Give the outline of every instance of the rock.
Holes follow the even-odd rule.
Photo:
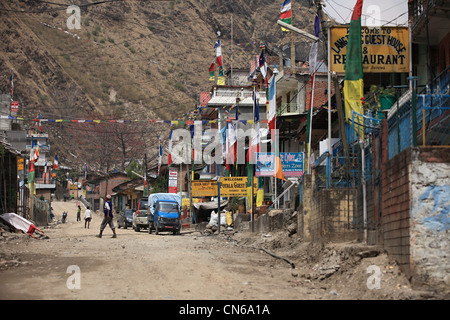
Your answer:
[[[289,235],[293,235],[293,234],[297,233],[297,224],[295,223],[291,223],[287,228],[287,230],[289,234]]]
[[[338,294],[335,290],[331,290],[330,293],[332,295],[338,295]]]
[[[357,255],[358,256],[362,258],[374,257],[378,256],[380,252],[377,250],[365,250],[367,251],[358,252]]]
[[[283,212],[283,210],[281,209],[273,209],[269,211],[269,216],[273,217],[274,216],[280,214],[284,213]]]

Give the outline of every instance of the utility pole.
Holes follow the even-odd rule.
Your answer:
[[[148,192],[147,177],[147,155],[145,152],[144,157],[144,196],[148,196]]]

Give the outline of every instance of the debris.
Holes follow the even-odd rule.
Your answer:
[[[290,264],[292,268],[295,268],[295,264],[288,259],[283,257],[278,256],[267,250],[263,248],[260,248],[260,250],[261,250],[275,258],[283,260]]]
[[[332,295],[338,295],[338,294],[335,290],[331,290],[330,293]]]
[[[367,251],[358,252],[357,255],[362,258],[365,258],[374,257],[378,256],[380,252],[377,250],[365,250]]]
[[[297,233],[297,223],[293,222],[295,223],[291,223],[287,228],[287,230],[289,234],[289,236],[293,236],[292,235]]]
[[[26,219],[14,213],[5,213],[0,216],[0,217],[6,224],[11,226],[18,230],[19,230],[25,233],[34,238],[39,239],[48,239],[49,237],[45,235],[43,231],[37,228],[36,226]]]

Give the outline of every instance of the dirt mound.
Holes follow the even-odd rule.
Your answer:
[[[369,246],[358,242],[330,243],[323,244],[311,242],[305,242],[295,235],[291,235],[286,231],[263,234],[241,233],[233,235],[233,241],[237,245],[258,249],[263,248],[280,257],[286,258],[296,266],[291,273],[292,277],[291,281],[294,286],[303,286],[313,290],[318,288],[322,290],[324,299],[353,299],[357,297],[361,299],[392,299],[396,300],[409,299],[442,299],[432,292],[414,290],[406,277],[402,272],[396,262],[390,258],[383,248],[375,246]],[[289,268],[288,264],[279,259],[277,263],[282,264]]]

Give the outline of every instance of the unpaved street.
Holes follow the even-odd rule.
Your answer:
[[[382,252],[374,254],[357,244],[328,245],[324,247],[303,243],[294,236],[289,238],[285,233],[264,234],[238,233],[229,235],[205,236],[195,230],[184,230],[178,237],[168,233],[157,235],[142,231],[138,233],[131,229],[118,229],[118,237],[114,239],[108,226],[102,239],[96,238],[102,216],[94,214],[90,229],[84,229],[84,221],[77,223],[75,202],[53,202],[58,221],[64,208],[69,211],[67,224],[53,224],[44,231],[50,238],[46,240],[36,240],[25,235],[5,234],[0,242],[0,299],[81,299],[120,300],[124,299],[177,300],[226,300],[257,299],[280,300],[305,299],[423,299],[438,298],[429,293],[410,290],[410,285],[394,263]],[[367,270],[372,264],[379,267],[379,288],[369,288],[368,279],[371,275]],[[295,270],[283,260],[277,259],[256,248],[264,248],[295,262]],[[370,252],[363,256],[357,252]]]

